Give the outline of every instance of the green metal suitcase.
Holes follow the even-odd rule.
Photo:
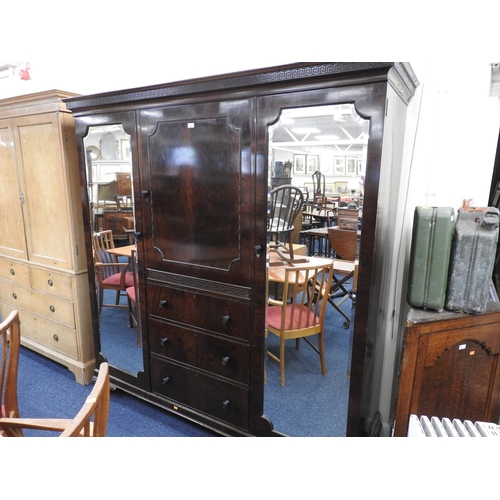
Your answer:
[[[499,210],[495,207],[488,207],[478,211],[469,212],[459,208],[452,246],[446,302],[445,307],[449,310],[471,314],[480,314],[485,311],[489,297],[489,289],[492,278],[494,264],[497,247],[499,227]]]
[[[407,301],[410,306],[439,311],[443,310],[445,305],[449,266],[455,219],[455,210],[451,207],[438,207],[416,206],[414,214],[410,259],[409,276],[407,295]]]

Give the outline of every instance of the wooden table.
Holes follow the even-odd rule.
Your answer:
[[[357,262],[347,261],[346,260],[309,256],[304,258],[308,262],[289,264],[282,260],[276,252],[270,251],[269,256],[269,281],[280,283],[284,283],[285,271],[286,268],[292,268],[300,270],[300,268],[317,265],[333,263],[335,274],[348,274],[356,270]],[[275,265],[279,263],[283,263],[283,265]]]
[[[108,253],[118,256],[122,256],[126,257],[131,258],[131,251],[136,249],[135,243],[131,245],[123,246],[112,249],[107,250]]]

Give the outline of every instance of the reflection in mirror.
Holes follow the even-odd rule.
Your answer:
[[[143,360],[141,344],[140,326],[135,319],[140,316],[135,314],[138,299],[134,285],[134,256],[135,242],[134,237],[135,225],[130,136],[125,133],[122,124],[90,127],[85,142],[89,207],[89,219],[92,225],[94,262],[95,266],[98,301],[102,298],[103,305],[99,314],[99,327],[101,351],[111,365],[133,374],[143,370]],[[105,235],[111,236],[106,243]],[[122,285],[118,280],[122,276]],[[97,246],[98,242],[105,246]]]
[[[354,281],[362,219],[364,178],[368,144],[369,122],[358,115],[352,103],[312,107],[283,109],[277,122],[269,126],[268,191],[282,185],[291,184],[300,188],[304,195],[303,213],[296,218],[291,240],[296,245],[295,256],[299,252],[308,257],[310,262],[317,258],[334,259],[334,293],[329,297],[324,323],[326,375],[322,375],[319,354],[302,339],[299,344],[292,340],[285,342],[285,362],[286,384],[281,387],[279,365],[271,356],[267,356],[264,410],[278,432],[293,436],[345,436],[349,394],[349,379],[355,299],[355,285]],[[279,338],[269,332],[266,339],[268,353],[279,355]],[[275,268],[269,267],[269,296],[274,299],[279,292],[275,285]],[[347,279],[347,295],[335,281]],[[338,238],[334,245],[328,227],[334,227]],[[345,248],[340,245],[353,248],[351,256]],[[317,347],[317,338],[311,337],[313,344]]]

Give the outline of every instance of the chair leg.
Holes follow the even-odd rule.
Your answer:
[[[115,305],[119,305],[120,297],[120,290],[117,290],[116,293]]]
[[[283,338],[284,337],[280,337],[280,361],[279,359],[280,365],[280,383],[283,388],[285,385],[285,342]]]
[[[318,335],[318,344],[322,375],[326,375],[326,368],[324,338],[324,331],[321,331]]]

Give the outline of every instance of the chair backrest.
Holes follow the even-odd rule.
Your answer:
[[[323,327],[326,308],[328,302],[325,291],[330,289],[333,273],[333,263],[327,264],[308,266],[303,266],[295,269],[289,266],[285,271],[285,277],[283,289],[282,308],[282,312],[281,321],[283,330],[321,329]],[[289,318],[293,318],[292,322]]]
[[[328,235],[330,243],[337,257],[338,258],[346,260],[353,261],[357,258],[357,240],[358,238],[357,231],[339,229],[334,227],[332,228],[328,228]]]
[[[99,372],[93,388],[86,400],[84,404],[71,423],[60,435],[60,437],[75,437],[79,436],[90,437],[104,437],[106,434],[108,420],[110,397],[109,365],[105,362],[99,366]]]
[[[291,232],[294,228],[294,222],[297,216],[301,212],[304,200],[302,191],[299,188],[292,185],[285,185],[274,188],[271,192],[269,209],[270,211],[269,232],[274,233],[282,233]]]
[[[92,234],[92,241],[94,261],[106,264],[116,264],[119,262],[117,256],[106,251],[115,248],[112,231],[109,230],[99,232]],[[108,266],[99,267],[98,270],[103,276],[105,278],[111,275],[122,272],[123,266]]]
[[[315,204],[315,208],[319,210],[323,209],[326,203],[326,196],[325,192],[326,188],[325,179],[325,175],[319,171],[315,171],[312,175],[314,193],[313,194],[313,200]]]
[[[1,355],[0,378],[0,417],[19,418],[19,412],[17,392],[18,366],[19,362],[20,340],[20,324],[18,310],[13,310],[0,325],[0,343]]]

